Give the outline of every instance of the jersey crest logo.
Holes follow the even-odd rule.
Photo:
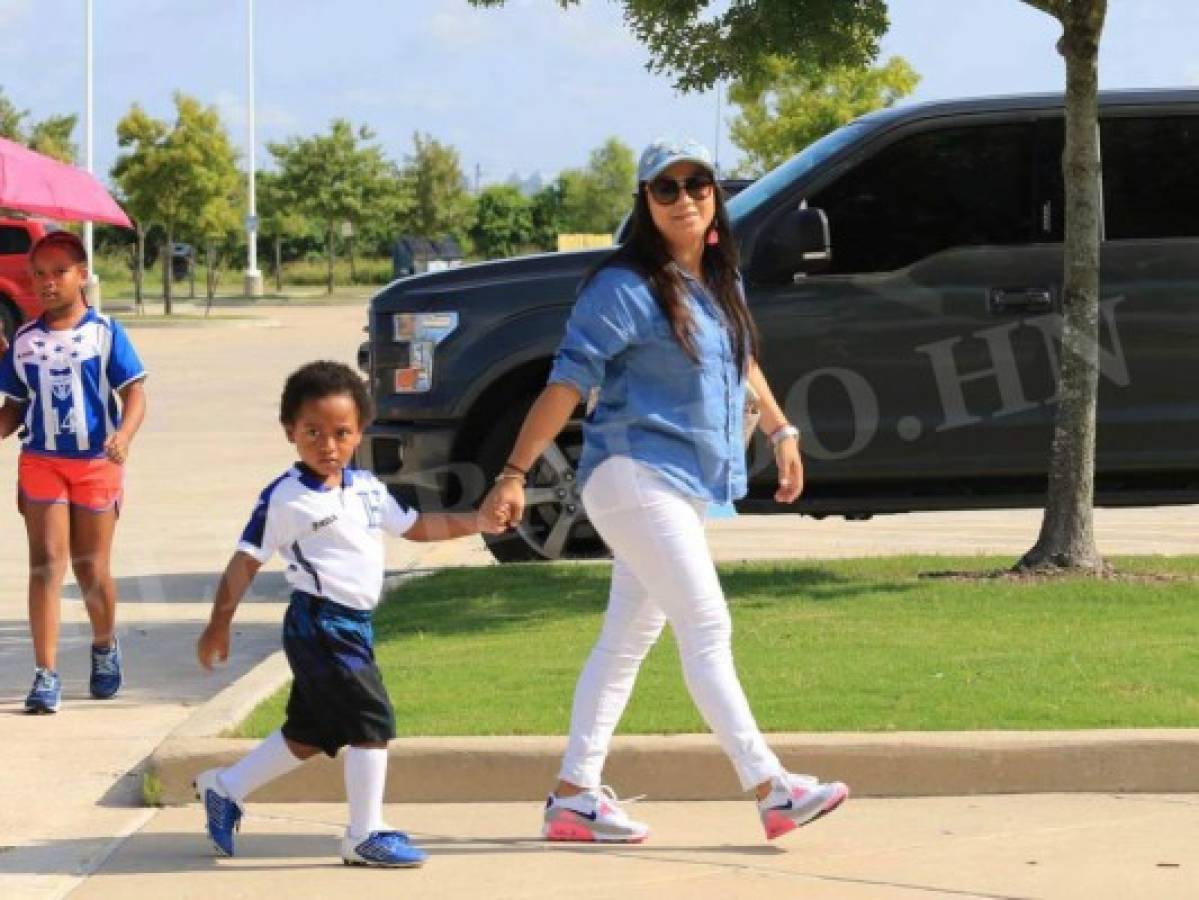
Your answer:
[[[368,526],[374,528],[381,527],[382,523],[382,500],[374,490],[369,492],[359,492],[358,495],[363,504],[367,519]]]

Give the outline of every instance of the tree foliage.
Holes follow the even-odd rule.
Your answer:
[[[912,92],[920,78],[903,57],[892,57],[884,65],[866,68],[837,67],[826,70],[814,69],[806,63],[784,57],[772,57],[764,61],[760,74],[733,82],[728,91],[729,101],[739,109],[730,126],[730,134],[734,142],[745,154],[738,173],[756,178],[777,166],[812,142],[861,115],[890,105]]]
[[[722,79],[752,77],[760,71],[764,61],[776,55],[804,61],[815,68],[826,69],[838,66],[863,67],[877,56],[879,38],[888,28],[886,0],[716,0],[620,0],[626,24],[651,55],[650,70],[672,76],[676,87],[684,91],[708,89]],[[473,6],[502,7],[507,0],[470,0]],[[564,9],[578,4],[579,0],[554,0]]]
[[[416,132],[413,136],[413,151],[407,157],[402,170],[402,176],[410,193],[411,203],[407,217],[408,231],[421,237],[434,238],[449,234],[460,239],[468,235],[473,211],[471,198],[467,190],[467,181],[461,167],[458,151],[451,146],[441,143],[429,135]]]
[[[178,234],[199,234],[198,228],[213,228],[238,186],[237,156],[214,106],[205,107],[197,100],[178,92],[173,96],[177,115],[173,124],[151,117],[136,103],[117,125],[118,145],[126,151],[118,156],[110,172],[121,190],[130,211],[142,226],[151,222],[160,224],[166,232],[163,265],[164,303],[167,315],[172,311],[169,251]]]
[[[631,207],[633,194],[636,188],[636,165],[633,150],[613,136],[590,154],[588,164],[584,169],[565,169],[557,178],[555,195],[558,203],[557,225],[563,233],[608,233],[614,231]]]
[[[30,111],[18,109],[0,87],[0,136],[25,145],[36,151],[64,162],[74,163],[78,150],[71,138],[78,121],[77,115],[53,115],[26,128],[25,121],[30,115]]]
[[[335,119],[330,126],[329,133],[305,138],[292,137],[281,143],[272,143],[267,146],[278,164],[281,187],[298,205],[299,210],[322,223],[327,240],[327,292],[333,292],[333,266],[338,231],[342,222],[361,223],[370,196],[387,171],[387,163],[379,147],[371,143],[375,135],[365,125],[355,129],[347,120]]]
[[[485,258],[509,257],[515,255],[527,246],[532,240],[533,225],[530,200],[523,195],[517,187],[510,185],[493,185],[483,190],[476,199],[474,223],[469,231],[476,252]]]

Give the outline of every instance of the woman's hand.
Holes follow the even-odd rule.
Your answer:
[[[488,530],[497,533],[514,527],[521,521],[524,512],[525,500],[523,480],[517,478],[504,478],[495,484],[484,500],[479,513],[489,524]]]
[[[804,486],[804,475],[802,462],[799,451],[798,438],[788,437],[778,442],[774,447],[775,460],[779,477],[778,488],[774,496],[777,502],[792,504],[801,494]]]

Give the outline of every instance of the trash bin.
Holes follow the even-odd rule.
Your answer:
[[[171,257],[171,268],[173,281],[181,281],[190,274],[194,261],[194,247],[187,243],[173,243]]]

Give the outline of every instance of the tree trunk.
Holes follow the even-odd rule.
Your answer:
[[[1098,51],[1106,10],[1106,0],[1074,0],[1059,12],[1064,31],[1058,46],[1065,58],[1067,71],[1065,152],[1064,156],[1065,218],[1062,349],[1058,407],[1053,437],[1045,512],[1037,544],[1016,564],[1019,569],[1045,571],[1067,569],[1101,572],[1105,566],[1095,544],[1093,528],[1094,471],[1099,347],[1099,276],[1101,229],[1101,177],[1098,120]]]
[[[146,232],[144,225],[139,221],[135,223],[136,244],[135,249],[136,255],[134,269],[134,280],[135,308],[139,313],[143,311],[144,307],[144,259]]]
[[[355,268],[355,261],[353,235],[347,238],[347,249],[349,258],[350,278],[351,284],[354,284],[356,275]]]
[[[335,250],[335,223],[330,222],[328,232],[327,265],[327,294],[332,295],[334,291],[334,272]]]
[[[163,293],[164,315],[168,316],[172,315],[172,267],[173,227],[169,226],[166,228],[165,241],[162,252],[163,282]]]
[[[280,235],[275,235],[273,240],[274,248],[274,271],[276,286],[276,294],[282,294],[282,273],[281,246],[282,240]]]
[[[206,258],[206,305],[205,316],[209,315],[217,286],[218,282],[218,274],[217,269],[218,261],[214,241],[209,239],[205,242]]]

